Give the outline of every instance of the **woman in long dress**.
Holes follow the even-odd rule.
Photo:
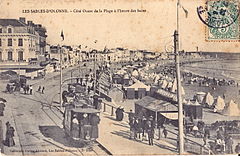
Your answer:
[[[72,121],[72,137],[74,140],[78,140],[79,138],[79,122],[77,118],[75,116]]]

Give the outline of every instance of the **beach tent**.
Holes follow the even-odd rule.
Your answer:
[[[174,92],[174,94],[177,90],[177,82],[176,78],[175,78],[172,85],[171,92]]]
[[[182,95],[185,95],[185,91],[183,87],[181,85],[181,91]]]
[[[168,82],[167,87],[169,89],[171,89],[173,85],[173,83],[172,82]]]
[[[224,99],[219,96],[218,96],[214,104],[214,112],[222,112],[225,106],[225,104]]]
[[[132,76],[136,77],[139,76],[139,72],[136,70],[135,69],[132,73]]]
[[[146,85],[143,83],[137,80],[134,84],[128,87],[125,87],[125,89],[127,93],[127,98],[134,99],[134,98],[139,99],[137,98],[142,98],[147,95],[149,94],[150,90],[151,87]]]
[[[225,115],[232,116],[240,116],[240,110],[237,104],[232,100],[231,100],[228,105],[223,111],[222,113]]]
[[[123,92],[120,88],[114,87],[110,89],[108,95],[108,96],[112,98],[112,100],[116,101],[117,102],[122,102],[124,97],[124,90]]]
[[[117,74],[122,75],[126,74],[128,72],[122,69],[120,70],[119,71],[118,69]]]
[[[195,101],[189,101],[186,103],[184,105],[185,116],[188,117],[192,118],[193,119],[202,119],[203,115],[203,110],[202,105],[199,104],[197,100]]]
[[[140,81],[136,81],[134,84],[128,87],[124,87],[127,89],[130,88],[134,88],[136,92],[139,88],[144,88],[147,90],[145,91],[150,91],[150,86],[145,85],[145,84]]]
[[[203,103],[204,98],[206,94],[205,92],[197,92],[196,95],[196,99],[197,99],[199,103]]]
[[[212,106],[214,102],[214,99],[212,95],[208,92],[205,97],[203,101],[203,105],[204,104],[208,106]]]
[[[161,85],[161,88],[165,89],[167,87],[168,83],[165,79],[164,79]]]
[[[160,78],[159,74],[158,76],[157,74],[154,79],[154,83],[157,84]]]
[[[175,77],[171,90],[171,92],[176,93],[177,89],[177,81]],[[181,85],[181,91],[182,95],[185,95],[185,91],[183,87]]]

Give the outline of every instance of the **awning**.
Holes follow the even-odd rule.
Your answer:
[[[161,113],[163,116],[169,119],[174,120],[178,120],[178,113]]]

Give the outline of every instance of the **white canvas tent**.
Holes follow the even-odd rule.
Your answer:
[[[148,86],[143,83],[139,81],[136,81],[134,84],[128,87],[125,88],[134,88],[136,91],[140,88],[144,88],[147,90],[145,91],[150,91],[150,86]]]
[[[176,92],[177,88],[177,82],[176,78],[175,78],[172,85],[171,92]]]
[[[162,83],[161,88],[165,89],[167,87],[168,83],[165,79],[164,79]]]
[[[238,104],[236,104],[232,99],[229,103],[229,105],[223,110],[223,114],[225,115],[232,116],[240,116],[240,110],[238,106]]]
[[[171,89],[173,85],[173,83],[172,82],[168,82],[167,86],[168,90],[170,88]]]
[[[171,92],[176,93],[177,89],[177,81],[175,77],[173,84],[172,85]],[[183,87],[181,85],[181,91],[182,95],[185,95],[185,91]]]
[[[132,76],[136,77],[139,76],[139,72],[136,70],[135,69],[132,73]]]
[[[224,99],[219,96],[218,96],[215,103],[214,102],[215,109],[214,107],[214,112],[222,112],[225,106],[225,104]]]
[[[122,70],[118,70],[117,73],[117,74],[122,75],[126,74],[127,72],[125,70],[121,69]]]
[[[209,106],[212,106],[214,102],[214,99],[212,95],[208,92],[205,97],[203,101],[203,103]]]

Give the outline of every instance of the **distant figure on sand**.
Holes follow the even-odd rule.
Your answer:
[[[42,94],[44,94],[45,87],[43,85],[42,90]]]
[[[38,87],[38,92],[41,92],[41,86]]]

